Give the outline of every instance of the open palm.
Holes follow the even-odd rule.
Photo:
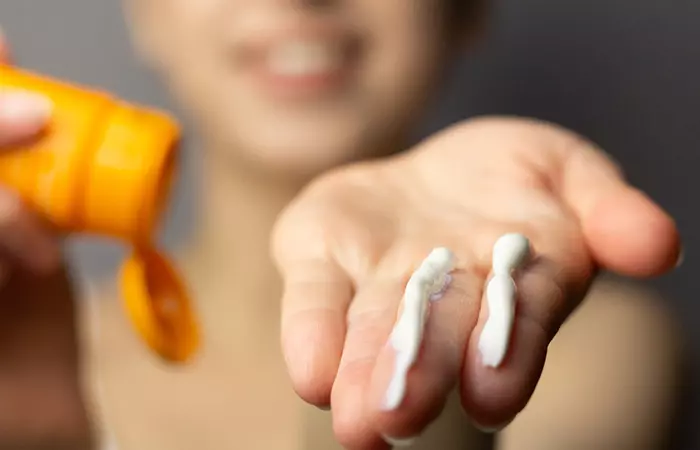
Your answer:
[[[453,127],[404,154],[384,160],[353,165],[328,174],[311,184],[282,214],[273,237],[274,255],[285,281],[282,326],[283,345],[291,378],[300,397],[315,405],[332,407],[335,435],[349,449],[387,448],[386,437],[403,438],[418,435],[440,412],[450,392],[459,384],[462,402],[466,412],[481,426],[496,427],[508,422],[526,405],[540,376],[549,343],[564,320],[582,300],[597,270],[601,268],[632,276],[652,276],[672,269],[679,255],[679,238],[673,221],[641,192],[629,186],[604,154],[574,134],[550,125],[515,119],[481,119]],[[397,410],[383,411],[382,403],[393,368],[394,350],[387,345],[408,278],[433,247],[446,246],[456,254],[458,265],[444,298],[432,304],[419,359],[409,374],[406,399]],[[503,364],[496,369],[482,365],[477,342],[488,313],[482,293],[490,270],[493,244],[503,233],[520,232],[529,238],[536,258],[517,276],[518,305],[510,349]]]

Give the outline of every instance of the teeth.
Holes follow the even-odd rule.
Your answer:
[[[341,62],[341,52],[335,46],[325,43],[319,42],[297,41],[291,41],[278,45],[272,48],[268,55],[267,65],[270,70],[274,73],[289,76],[299,76],[324,73],[336,70]]]

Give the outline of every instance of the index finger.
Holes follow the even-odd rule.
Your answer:
[[[52,107],[50,102],[45,97],[28,92],[4,89],[0,86],[0,149],[7,147],[19,145],[34,137],[43,130],[51,113]]]
[[[298,395],[307,402],[322,408],[327,408],[330,404],[331,389],[334,383],[342,352],[346,329],[345,316],[353,294],[352,283],[342,269],[332,262],[320,260],[308,260],[283,265],[281,270],[284,280],[284,290],[282,303],[281,339],[285,359],[294,388]]]
[[[0,148],[18,145],[27,140],[32,138],[42,130],[51,113],[52,108],[49,100],[42,96],[32,93],[6,89],[0,84]],[[8,44],[2,29],[0,29],[0,65],[8,63],[10,55]]]

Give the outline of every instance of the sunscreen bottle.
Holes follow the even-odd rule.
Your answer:
[[[199,332],[186,287],[173,265],[156,247],[154,236],[159,218],[168,198],[172,179],[177,170],[180,133],[177,123],[165,113],[124,103],[104,93],[57,81],[0,63],[0,89],[16,89],[43,94],[53,103],[53,114],[46,128],[36,140],[0,152],[0,184],[17,192],[28,205],[64,234],[79,233],[93,234],[116,239],[131,247],[132,253],[122,266],[120,283],[125,309],[136,331],[150,348],[166,360],[183,363],[194,353],[199,343]]]

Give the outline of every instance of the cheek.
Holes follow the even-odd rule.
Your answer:
[[[431,1],[404,0],[404,5],[395,4],[390,12],[388,7],[380,14],[376,14],[377,20],[384,18],[381,24],[377,21],[373,27],[374,33],[367,73],[367,83],[379,98],[384,98],[384,104],[395,104],[397,109],[410,110],[416,107],[430,94],[443,68],[446,46],[444,32],[437,26],[442,22],[441,15]],[[397,3],[396,0],[387,0],[386,3]]]
[[[152,11],[150,22],[153,28],[161,30],[161,38],[159,44],[163,62],[164,77],[169,81],[181,83],[179,79],[186,80],[193,77],[202,77],[198,72],[206,73],[211,72],[217,62],[216,57],[224,53],[221,48],[225,46],[222,31],[226,25],[225,6],[230,2],[222,0],[159,0],[155,3],[167,3],[161,10]],[[137,1],[155,1],[153,0],[133,0]]]
[[[179,17],[172,28],[176,32],[168,34],[171,36],[164,52],[160,69],[161,80],[165,82],[173,96],[183,108],[186,114],[191,116],[199,122],[201,117],[211,122],[210,116],[218,117],[221,107],[221,96],[227,89],[225,85],[226,78],[225,74],[226,64],[218,47],[219,43],[211,27],[206,26],[208,22],[201,17]]]
[[[369,68],[364,81],[365,89],[372,101],[375,115],[382,119],[380,124],[387,132],[398,135],[410,133],[410,128],[421,114],[434,91],[440,68],[438,59],[423,42],[410,42],[403,41],[400,45],[390,46],[388,41],[386,47],[381,50],[384,54],[377,57],[377,64]]]

